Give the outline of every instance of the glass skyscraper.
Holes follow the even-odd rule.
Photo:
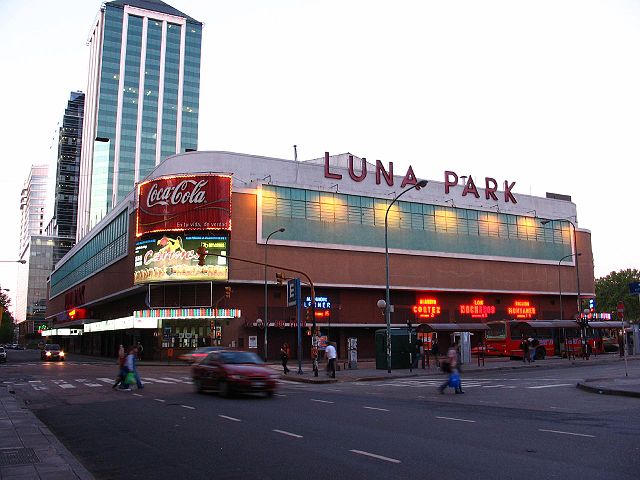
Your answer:
[[[197,150],[202,22],[197,21],[159,0],[117,0],[103,4],[89,40],[91,50],[88,87],[86,93],[77,230],[76,239],[80,239],[120,201],[157,165],[168,156],[190,150]]]

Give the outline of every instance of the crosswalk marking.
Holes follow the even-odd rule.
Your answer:
[[[152,382],[166,384],[175,384],[175,382],[172,382],[155,378],[147,377],[141,378],[146,382]]]

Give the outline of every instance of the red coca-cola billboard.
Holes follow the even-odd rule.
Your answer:
[[[138,184],[138,202],[136,236],[140,236],[147,233],[157,232],[197,230],[231,230],[231,179],[230,175],[210,174],[196,174],[161,177]]]

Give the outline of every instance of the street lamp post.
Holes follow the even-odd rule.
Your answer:
[[[394,199],[389,205],[385,214],[385,254],[386,276],[386,286],[385,305],[384,304],[385,313],[387,346],[387,363],[388,373],[391,373],[391,347],[390,314],[391,305],[390,300],[389,273],[388,233],[388,213],[393,204],[403,195],[414,188],[419,189],[425,187],[429,183],[425,180],[421,180],[421,181],[404,190],[398,195]]]
[[[268,304],[267,281],[267,258],[268,242],[272,235],[284,232],[286,228],[279,228],[268,235],[265,241],[264,258],[264,359],[266,363],[267,358],[268,324]]]
[[[577,292],[577,310],[578,316],[581,312],[581,300],[580,287],[579,266],[579,262],[578,257],[582,253],[578,253],[576,233],[576,226],[571,220],[564,218],[560,219],[556,219],[542,220],[540,224],[545,225],[553,221],[566,221],[572,225],[573,231],[573,235],[574,251],[573,255],[576,255],[575,263],[576,267],[576,278],[577,286],[576,284]]]
[[[558,281],[559,291],[560,313],[560,320],[563,320],[563,311],[562,296],[561,275],[561,271],[560,267],[562,262],[563,261],[568,258],[572,257],[576,254],[575,253],[571,253],[571,254],[566,255],[559,260],[558,263]],[[581,253],[577,253],[577,257],[582,255]],[[576,258],[576,262],[577,264],[577,260]]]

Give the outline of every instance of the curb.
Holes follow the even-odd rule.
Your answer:
[[[586,382],[578,382],[577,388],[588,392],[600,394],[611,395],[624,396],[629,397],[640,398],[640,392],[637,392],[625,390],[621,390],[598,386],[587,385]]]

